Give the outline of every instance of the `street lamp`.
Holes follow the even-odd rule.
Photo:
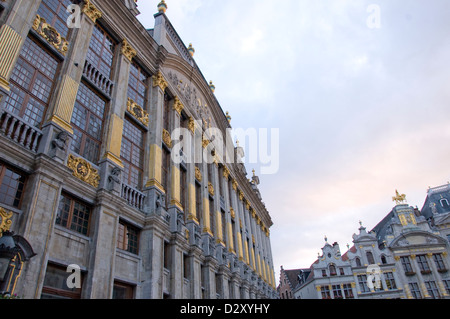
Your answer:
[[[11,261],[17,253],[18,249],[15,242],[13,237],[13,233],[8,231],[4,231],[0,240],[0,282],[4,282],[8,271],[9,267]]]

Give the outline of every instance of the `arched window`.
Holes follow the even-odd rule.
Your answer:
[[[356,264],[357,267],[361,267],[361,263],[360,258],[357,257],[355,260]]]
[[[367,258],[368,264],[375,264],[374,258],[372,253],[370,252],[366,252],[366,256]]]
[[[387,264],[387,260],[385,255],[383,255],[382,254],[381,259],[382,264]]]
[[[445,209],[449,209],[450,208],[449,203],[447,199],[441,199],[440,202],[441,206]]]
[[[335,265],[332,264],[329,266],[330,276],[336,276],[337,274]]]

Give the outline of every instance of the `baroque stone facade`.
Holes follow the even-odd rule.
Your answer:
[[[30,243],[24,250],[31,252],[12,282],[1,289],[28,298],[59,298],[220,299],[277,298],[269,230],[273,223],[258,190],[259,179],[256,175],[249,181],[242,163],[224,158],[238,159],[243,150],[232,143],[223,148],[215,138],[214,129],[229,140],[230,118],[224,113],[215,97],[212,84],[205,80],[193,57],[194,49],[184,45],[165,13],[167,6],[162,0],[155,15],[155,28],[146,30],[135,16],[139,14],[136,1],[118,0],[0,1],[0,207],[8,218],[8,229]],[[72,274],[66,270],[79,269],[80,286],[69,287],[66,280]]]
[[[392,210],[370,233],[361,225],[359,233],[353,235],[353,244],[345,254],[341,255],[338,243],[331,245],[327,243],[322,249],[323,253],[311,266],[311,273],[305,282],[299,282],[294,291],[294,296],[298,299],[450,299],[450,259],[448,255],[450,248],[448,237],[449,231],[448,217],[450,213],[450,208],[446,198],[449,193],[449,186],[445,185],[434,189],[430,189],[424,206],[421,211],[405,203],[405,196],[398,194],[393,199],[398,203]]]

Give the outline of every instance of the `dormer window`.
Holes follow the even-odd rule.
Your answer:
[[[441,199],[440,202],[441,206],[445,209],[449,209],[450,207],[449,203],[447,199]]]

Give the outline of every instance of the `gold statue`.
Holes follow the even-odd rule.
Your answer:
[[[406,202],[406,195],[404,194],[400,194],[397,189],[396,192],[396,196],[391,199],[396,202],[397,205],[402,204]]]

